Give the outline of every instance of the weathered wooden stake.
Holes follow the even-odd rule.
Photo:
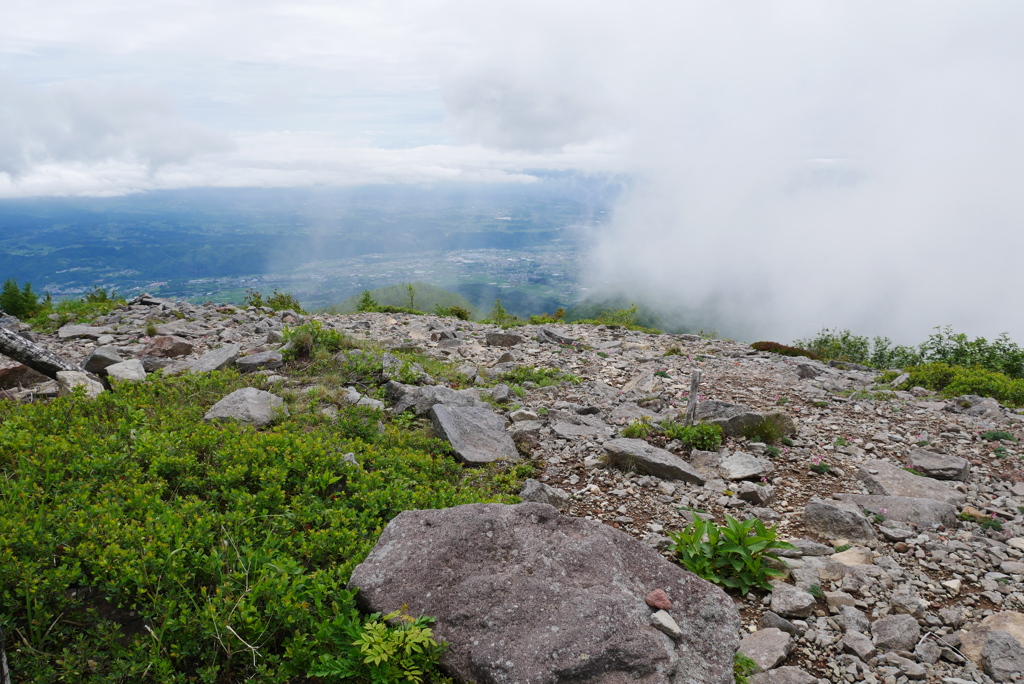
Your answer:
[[[685,426],[689,427],[693,425],[695,421],[698,402],[698,391],[702,375],[702,371],[695,368],[692,372],[688,403],[684,421]]]

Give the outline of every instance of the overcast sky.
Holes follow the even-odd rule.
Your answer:
[[[531,169],[566,169],[634,178],[607,233],[595,247],[592,288],[624,286],[677,307],[709,307],[753,336],[785,339],[835,325],[916,342],[941,323],[989,337],[1005,329],[1024,342],[1019,268],[1024,246],[1024,2],[888,1],[673,2],[400,0],[383,2],[227,0],[88,1],[6,0],[0,23],[0,197],[123,193],[156,188],[262,186],[453,180],[531,182]]]

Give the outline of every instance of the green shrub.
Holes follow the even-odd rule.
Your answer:
[[[31,283],[27,283],[20,289],[15,279],[7,279],[0,291],[0,311],[20,319],[25,320],[37,315],[46,307],[46,303],[40,301],[38,296],[32,289]]]
[[[750,345],[754,349],[758,351],[770,352],[786,356],[795,357],[801,356],[813,359],[819,359],[820,357],[811,351],[774,342],[766,341],[756,342]]]
[[[328,353],[332,353],[345,349],[359,348],[357,342],[338,331],[324,327],[320,321],[313,320],[294,328],[287,327],[281,332],[285,346],[283,353],[285,360],[310,357],[316,352],[321,350]]]
[[[651,422],[650,418],[644,416],[639,419],[633,421],[621,431],[621,436],[626,438],[643,439],[649,436],[654,431],[655,427]]]
[[[694,520],[685,530],[668,533],[672,543],[671,548],[685,567],[699,576],[721,586],[737,590],[744,595],[754,588],[770,590],[770,578],[784,576],[783,572],[768,567],[764,562],[765,558],[780,559],[771,551],[795,548],[791,543],[777,540],[777,525],[769,529],[759,520],[754,518],[741,522],[727,515],[725,525],[720,527],[712,521],[695,516]]]
[[[682,350],[679,344],[673,344],[668,347],[664,353],[664,356],[682,355]]]
[[[291,293],[281,293],[275,288],[272,295],[268,296],[265,301],[260,292],[254,289],[247,290],[244,300],[244,306],[262,307],[266,306],[276,311],[291,310],[301,314],[305,314],[305,312],[296,298]]]
[[[444,317],[453,317],[465,321],[469,321],[471,318],[471,312],[466,308],[459,306],[442,307],[439,305],[435,307],[435,314]]]
[[[720,448],[724,435],[721,426],[712,424],[701,423],[688,427],[670,420],[660,422],[659,427],[669,439],[679,440],[684,446],[694,449],[705,451],[716,451]]]
[[[749,440],[773,444],[779,443],[783,438],[787,436],[792,424],[784,414],[772,413],[743,428],[742,433]]]
[[[1009,432],[996,430],[981,432],[980,437],[987,441],[1004,441],[1017,442],[1019,441],[1016,436]]]
[[[1012,378],[1004,374],[979,367],[963,367],[937,362],[909,367],[905,370],[911,375],[902,387],[920,386],[939,392],[946,397],[953,397],[968,394],[994,398],[1002,403],[1012,406],[1024,406],[1024,379]]]
[[[18,681],[58,682],[191,681],[229,684],[251,680],[279,684],[296,681],[323,664],[322,655],[339,656],[336,634],[347,630],[369,635],[357,613],[346,583],[389,520],[402,511],[512,498],[494,497],[468,485],[447,444],[418,431],[362,429],[366,418],[380,415],[359,407],[341,407],[333,420],[314,410],[301,411],[265,430],[202,421],[204,413],[220,398],[254,380],[231,372],[163,377],[156,373],[145,383],[124,383],[90,401],[79,394],[39,404],[0,403],[0,625],[9,637],[7,656]],[[132,610],[145,625],[139,633],[124,633],[110,616]],[[343,465],[342,456],[354,452],[359,466]],[[395,635],[381,635],[381,643],[402,643]]]

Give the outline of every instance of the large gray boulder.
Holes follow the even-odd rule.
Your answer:
[[[497,684],[614,683],[733,684],[733,655],[738,647],[739,615],[732,601],[722,590],[666,560],[636,539],[598,522],[560,515],[553,507],[535,502],[516,505],[476,504],[441,510],[404,511],[390,522],[366,560],[352,574],[349,588],[358,589],[357,601],[365,611],[386,613],[406,605],[409,613],[435,616],[435,637],[451,644],[440,665],[458,680]],[[652,620],[656,611],[644,599],[654,589],[664,590],[672,603],[666,614],[679,627],[679,637],[669,637]]]
[[[288,415],[288,410],[282,398],[266,391],[250,387],[237,390],[229,394],[215,404],[204,416],[204,420],[208,421],[223,420],[236,420],[241,423],[261,427],[269,424],[281,417]]]
[[[424,386],[408,385],[392,380],[385,385],[385,395],[392,404],[392,411],[397,414],[412,409],[416,415],[421,416],[427,415],[435,404],[441,404],[451,407],[488,407],[485,403],[480,400],[470,391],[462,390],[455,390],[441,385],[433,386]]]
[[[269,370],[278,368],[283,365],[283,356],[281,352],[275,351],[265,351],[240,357],[235,360],[235,365],[238,370],[243,373],[252,372],[263,369]]]
[[[842,493],[833,495],[844,501],[852,502],[862,509],[889,519],[913,524],[918,526],[933,527],[941,524],[950,527],[955,527],[957,509],[950,504],[930,499],[893,496],[882,496]]]
[[[998,683],[1013,681],[1014,677],[1024,672],[1024,648],[1009,632],[994,630],[988,634],[981,652],[983,671]]]
[[[943,480],[949,480],[966,481],[970,471],[970,462],[964,458],[931,452],[921,449],[913,449],[909,455],[910,467],[928,477]]]
[[[775,470],[774,464],[768,459],[756,457],[750,454],[736,451],[720,460],[719,471],[725,480],[736,480],[759,479],[766,476]]]
[[[769,670],[781,664],[793,649],[795,644],[791,635],[777,628],[765,628],[756,631],[743,638],[739,647],[740,652],[753,660],[762,671]]]
[[[485,335],[485,344],[489,346],[508,347],[512,347],[519,344],[524,340],[521,336],[513,333],[501,332],[490,332]]]
[[[864,485],[870,494],[884,496],[897,496],[935,500],[959,507],[965,503],[966,495],[946,483],[911,473],[886,461],[875,460],[864,463],[857,473],[857,477]]]
[[[90,339],[95,340],[104,335],[114,334],[114,328],[103,326],[77,325],[63,325],[57,332],[59,340],[80,339]]]
[[[142,362],[137,359],[131,359],[107,366],[105,370],[108,379],[124,382],[128,382],[141,381],[146,379],[146,372]]]
[[[876,539],[876,533],[868,520],[853,503],[837,501],[826,501],[819,499],[811,499],[806,505],[803,518],[803,522],[806,528],[829,539],[845,538],[851,541],[867,541]]]
[[[453,407],[442,404],[435,404],[430,411],[430,417],[437,434],[451,444],[458,460],[469,465],[480,465],[502,459],[517,460],[521,457],[512,439],[505,431],[505,420],[488,407]]]
[[[82,387],[87,398],[94,398],[104,391],[103,385],[84,371],[57,371],[55,379],[57,383],[59,396],[67,396],[72,394],[76,387]]]
[[[693,484],[703,485],[706,480],[695,468],[682,458],[666,450],[654,446],[641,439],[619,438],[605,442],[604,447],[611,464],[621,469],[634,470],[661,478],[681,480]]]
[[[567,507],[571,496],[564,490],[560,488],[556,488],[531,478],[526,480],[519,494],[520,499],[525,502],[531,502],[544,503],[553,506],[560,511],[564,511]]]

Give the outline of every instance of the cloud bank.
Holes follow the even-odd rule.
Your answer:
[[[787,340],[832,325],[917,342],[942,323],[989,337],[1003,330],[1024,339],[1024,295],[1016,280],[1024,240],[1024,104],[1024,46],[1016,37],[1024,22],[1024,8],[1017,3],[885,2],[824,3],[791,1],[748,4],[682,2],[636,9],[627,17],[589,4],[565,16],[536,7],[502,16],[467,68],[448,81],[446,99],[465,136],[497,146],[549,147],[615,131],[625,139],[623,164],[637,179],[594,251],[593,288],[629,292],[740,336]]]

